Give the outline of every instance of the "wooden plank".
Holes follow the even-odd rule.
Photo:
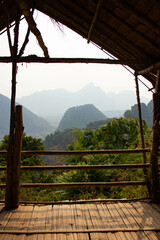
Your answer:
[[[129,228],[140,228],[139,224],[137,223],[131,214],[128,210],[128,208],[126,204],[124,204],[118,203],[117,206],[122,218],[123,218],[124,221],[128,229]],[[136,239],[138,238],[142,239],[142,235],[141,232],[137,233],[138,232],[131,232],[130,235],[134,238],[132,239]]]
[[[82,205],[74,204],[73,207],[74,211],[75,221],[76,229],[83,229],[83,230],[87,229],[87,226],[85,224],[85,220],[82,212],[81,205],[83,209],[83,203]],[[89,240],[89,234],[87,233],[78,233],[77,236],[78,240]]]
[[[63,207],[66,208],[62,205],[58,205],[57,218],[56,216],[57,224],[57,229],[64,229],[65,231],[65,229],[62,216],[63,216]],[[56,234],[56,239],[59,240],[63,239],[66,240],[65,234],[63,233],[58,233],[60,234]]]
[[[0,230],[4,229],[6,226],[8,222],[11,217],[12,213],[12,211],[8,211],[4,210],[0,213]]]
[[[0,234],[8,234],[13,235],[11,234],[21,235],[26,234],[28,237],[28,235],[49,234],[69,234],[86,233],[108,233],[110,232],[115,233],[124,232],[122,233],[133,232],[138,232],[136,233],[145,232],[160,232],[160,229],[158,228],[151,228],[147,227],[141,228],[121,228],[116,227],[118,228],[108,228],[104,229],[100,228],[101,229],[96,229],[90,228],[86,230],[79,230],[75,229],[67,230],[32,230],[33,231],[27,230],[0,230]]]
[[[148,208],[146,208],[146,207],[143,203],[137,202],[133,204],[133,207],[136,209],[140,216],[138,217],[140,218],[136,218],[137,221],[141,221],[141,226],[144,227],[148,227],[159,228],[160,226],[159,221],[155,218],[153,218],[153,216],[154,212],[150,212]]]
[[[4,232],[6,229],[6,231],[10,230],[8,231],[14,231],[18,230],[19,231],[18,227],[17,227],[19,224],[21,216],[22,206],[20,206],[19,209],[14,210],[10,211],[12,212],[11,216],[6,223],[6,226],[4,228]],[[3,234],[2,240],[13,240],[14,238],[14,234],[10,234],[6,233],[7,234]]]
[[[104,229],[106,228],[105,222],[103,221],[99,212],[98,209],[97,205],[100,205],[97,203],[94,204],[95,209],[96,210],[91,212],[91,216],[93,220],[94,223],[95,221],[95,228]],[[99,239],[104,240],[109,239],[107,235],[107,233],[99,233],[98,236],[99,234]]]
[[[108,210],[103,208],[103,204],[101,203],[102,204],[97,204],[97,209],[101,218],[101,222],[102,221],[104,226],[107,230],[107,228],[112,228],[112,219],[108,211],[106,211]],[[106,239],[109,239],[114,240],[115,238],[115,237],[114,233],[106,233]]]
[[[160,228],[160,216],[159,212],[158,212],[153,208],[152,208],[150,204],[144,203],[140,203],[137,205],[142,206],[144,212],[145,211],[148,215],[149,217],[150,215],[150,219],[152,223],[152,225]]]
[[[93,209],[91,207],[91,209],[89,208],[89,204],[84,204],[83,207],[83,213],[85,217],[86,221],[86,225],[88,230],[93,229],[94,229],[94,225],[92,220],[90,211]],[[89,233],[89,235],[90,239],[95,240],[99,239],[98,238],[98,233]]]
[[[39,212],[38,216],[39,220],[37,226],[38,224],[39,229],[46,229],[46,216],[48,213],[48,206],[44,205],[39,207]],[[44,233],[42,234],[38,234],[37,236],[37,240],[44,240],[46,235],[52,235],[48,233]]]
[[[150,216],[146,217],[146,215],[144,218],[143,213],[143,211],[139,209],[141,208],[137,206],[137,203],[136,205],[136,209],[133,205],[133,204],[129,206],[129,204],[124,204],[130,207],[128,207],[128,208],[131,215],[135,219],[139,226],[143,228],[144,227],[146,227],[146,225],[152,227],[152,220],[150,220]],[[155,233],[152,231],[149,232],[151,233],[147,234],[149,233],[145,232],[144,233],[144,234],[141,231],[139,234],[140,236],[141,234],[141,238],[144,238],[144,235],[145,234],[145,236],[149,237],[149,235],[150,234],[152,235],[152,239],[157,239]],[[146,222],[144,221],[147,220]]]
[[[119,215],[114,206],[114,204],[108,204],[107,203],[106,208],[108,208],[108,210],[114,223],[114,228],[120,228],[121,230],[122,226],[125,227],[125,226],[122,220]],[[127,240],[127,239],[124,233],[122,232],[118,232],[114,234],[117,236],[117,239],[123,239],[121,240],[125,239]]]
[[[118,213],[122,221],[123,222],[122,227],[124,223],[125,228],[126,226],[127,228],[127,223],[129,222],[126,221],[126,217],[119,207],[117,203],[115,203],[114,206]],[[135,238],[135,233],[134,232],[128,233],[130,232],[124,232],[125,237],[129,240],[131,240]]]
[[[29,230],[28,229],[29,222],[33,212],[33,205],[31,206],[22,206],[21,210],[20,217],[17,222],[17,229],[21,230],[21,229],[25,230]],[[22,235],[14,235],[14,236],[13,240],[25,240],[26,236],[25,234],[20,234]]]

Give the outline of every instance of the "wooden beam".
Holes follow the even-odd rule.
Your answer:
[[[12,190],[11,196],[12,194],[11,204],[11,208],[14,209],[18,208],[19,204],[19,193],[20,175],[21,156],[22,141],[23,129],[24,129],[23,124],[22,110],[22,106],[19,105],[17,106],[16,107],[15,127],[15,132],[14,145],[14,149],[13,166],[12,183],[12,187],[11,192]]]
[[[146,148],[145,147],[144,138],[143,131],[142,118],[141,105],[140,100],[139,87],[137,74],[135,72],[135,76],[136,90],[137,101],[138,109],[139,121],[140,131],[141,141],[142,149]],[[141,153],[143,154],[143,163],[146,163],[146,159],[145,152]]]
[[[19,27],[20,15],[18,9],[17,10],[16,22],[14,34],[13,58],[12,65],[12,86],[11,101],[10,120],[10,130],[8,147],[7,158],[7,174],[6,183],[5,202],[5,208],[9,210],[10,208],[11,210],[12,192],[12,184],[13,168],[14,148],[14,144],[15,120],[15,108],[16,88],[16,83],[17,63],[17,59],[18,45]]]
[[[112,64],[128,65],[131,64],[144,64],[150,63],[150,60],[144,59],[139,59],[135,60],[131,59],[125,59],[121,60],[117,59],[116,60],[112,59],[106,59],[100,58],[102,59],[94,58],[51,58],[39,57],[35,55],[28,55],[30,56],[18,57],[17,58],[17,62],[20,63],[24,62],[29,63],[87,63]],[[13,58],[11,57],[5,56],[7,57],[0,57],[0,62],[3,63],[9,63],[13,62]]]
[[[26,183],[20,184],[20,188],[55,188],[69,188],[92,187],[106,187],[123,186],[130,186],[147,185],[148,183],[149,182],[141,181],[126,181],[122,182],[85,182],[67,183]],[[6,184],[0,184],[0,188],[5,188]]]
[[[103,0],[99,0],[96,8],[95,15],[94,16],[89,30],[87,43],[89,43],[90,42],[93,30],[96,23],[96,21],[98,17],[101,7]]]
[[[142,149],[146,148],[145,147],[144,136],[143,131],[142,116],[141,108],[140,97],[139,89],[138,78],[136,72],[135,73],[135,77],[136,89],[137,103],[138,107],[139,123],[140,132],[141,140]],[[148,173],[146,168],[143,168],[144,176],[146,181],[148,178]],[[146,156],[145,152],[142,152],[143,159],[142,162],[144,165],[146,162]],[[150,196],[151,194],[151,188],[149,183],[147,186],[149,194]]]
[[[139,181],[127,181],[123,182],[85,182],[67,183],[24,183],[19,186],[22,188],[69,188],[92,187],[104,187],[121,186],[128,186],[133,185],[131,186],[143,185],[147,185],[148,183],[149,182]]]
[[[109,154],[131,154],[135,153],[150,152],[150,149],[124,149],[122,150],[95,150],[89,151],[91,150],[75,151],[66,151],[60,150],[61,151],[55,150],[37,151],[22,151],[22,156],[27,156],[42,155],[40,156],[47,155],[59,155],[63,156],[78,155],[92,155]]]
[[[158,163],[158,151],[160,143],[160,127],[159,123],[160,119],[160,71],[158,71],[157,74],[156,92],[153,95],[153,118],[152,137],[152,144],[150,161],[151,171],[151,185],[152,201],[155,203],[160,203],[160,187],[159,182]]]
[[[8,230],[6,229],[0,230],[0,234],[4,234],[19,235],[36,235],[43,234],[41,235],[48,234],[68,234],[85,233],[83,234],[92,233],[114,233],[121,232],[125,233],[130,232],[146,232],[144,231],[151,232],[159,232],[160,230],[160,228],[158,227],[154,228],[156,227],[128,227],[130,228],[124,227],[111,228],[107,227],[109,228],[101,228],[79,229],[73,229],[67,230],[69,229],[61,230],[50,229],[38,230]],[[98,239],[102,239],[100,238],[95,238]],[[154,239],[158,239],[157,237]],[[36,237],[38,238],[37,235]],[[111,238],[114,239],[116,238]]]
[[[37,27],[37,26],[31,13],[29,7],[28,9],[27,2],[25,0],[21,1],[23,0],[16,0],[17,4],[18,2],[19,7],[23,14],[27,22],[30,29],[37,39],[38,42],[43,52],[45,57],[49,57],[48,49],[47,48],[44,43],[43,39],[39,30]]]
[[[54,171],[52,170],[59,171],[76,170],[89,170],[106,169],[110,169],[108,170],[115,169],[145,169],[150,167],[150,164],[148,163],[144,164],[125,164],[103,165],[82,165],[84,166],[77,165],[73,165],[55,166],[21,166],[21,171]],[[0,166],[0,171],[6,171],[6,166]],[[160,168],[160,162],[158,165],[158,168]]]
[[[147,73],[152,71],[156,71],[160,69],[160,61],[156,63],[155,63],[148,67],[144,69],[137,72],[137,75],[143,75]]]
[[[113,165],[86,165],[82,166],[78,165],[74,165],[56,166],[23,166],[21,167],[21,171],[40,171],[45,170],[49,171],[53,170],[58,171],[75,170],[88,170],[109,169],[131,169],[144,168],[148,168],[151,166],[148,164],[115,164]]]

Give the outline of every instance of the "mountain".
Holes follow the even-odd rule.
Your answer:
[[[153,114],[153,101],[151,100],[147,105],[143,103],[141,103],[141,107],[142,119],[144,119],[149,127],[152,128]],[[124,114],[124,117],[134,118],[137,117],[137,118],[139,117],[138,110],[138,106],[136,103],[135,105],[131,107],[131,110],[127,110]]]
[[[70,108],[66,111],[57,129],[57,130],[62,131],[65,129],[73,127],[76,127],[81,129],[86,127],[86,125],[90,122],[107,119],[105,118],[107,117],[92,104],[85,104],[87,105],[83,105]]]
[[[76,92],[70,92],[63,89],[52,90],[37,92],[31,95],[20,98],[18,102],[35,113],[44,118],[48,120],[52,125],[58,122],[59,118],[63,115],[66,110],[74,106],[78,106],[88,104],[92,104],[102,112],[111,111],[124,111],[132,106],[136,103],[136,98],[135,94],[131,91],[122,91],[118,94],[114,93],[108,93],[104,92],[101,88],[96,86],[92,82]],[[114,115],[113,117],[118,117]]]
[[[44,119],[39,117],[35,114],[30,111],[24,107],[23,108],[23,116],[24,132],[28,135],[30,135],[34,137],[43,138],[48,134],[52,132],[53,130],[52,126],[45,120]],[[0,95],[0,138],[3,138],[4,135],[9,134],[10,110],[10,99],[5,96],[1,94]]]

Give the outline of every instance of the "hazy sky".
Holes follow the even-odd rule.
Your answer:
[[[100,87],[106,92],[115,92],[117,93],[124,90],[130,90],[135,91],[135,87],[134,76],[121,66],[116,65],[84,64],[25,64],[18,64],[17,87],[17,98],[31,94],[37,91],[61,88],[71,91],[76,91],[91,82]],[[62,26],[62,31],[53,23],[49,17],[45,16],[38,12],[35,13],[35,18],[37,25],[40,30],[45,43],[48,48],[50,57],[84,57],[105,58],[109,57],[91,43],[87,45],[87,40],[83,38],[66,27]],[[11,86],[11,64],[1,63],[0,68],[1,77],[0,78],[0,93],[10,98]],[[33,34],[31,32],[30,37],[30,41],[25,51],[24,55],[35,54],[39,56],[44,56]],[[9,55],[8,42],[6,33],[0,36],[0,56],[5,56]],[[20,37],[20,47],[23,39],[24,39],[27,27],[24,19],[21,24],[20,33],[21,39]],[[147,98],[151,98],[152,96],[148,89],[141,84],[140,85],[141,95]],[[142,80],[150,87],[152,87],[147,80]]]

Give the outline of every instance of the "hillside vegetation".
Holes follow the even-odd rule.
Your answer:
[[[67,151],[80,150],[91,150],[114,149],[133,149],[140,148],[141,145],[138,119],[121,118],[119,119],[113,119],[105,125],[100,127],[96,130],[84,129],[83,130],[77,129],[75,132],[75,141],[67,146]],[[20,200],[54,201],[63,200],[105,198],[131,198],[148,197],[147,187],[143,186],[128,186],[126,187],[98,187],[58,189],[22,189],[20,193]],[[141,169],[127,170],[118,170],[90,170],[84,171],[74,170],[70,171],[34,172],[25,172],[21,173],[21,183],[40,183],[38,182],[47,183],[57,183],[80,182],[105,182],[128,181],[140,181],[144,180],[143,172]],[[98,155],[76,156],[65,157],[63,160],[68,165],[92,165],[125,164],[142,163],[142,154],[126,154],[128,155],[121,154],[111,155],[107,155]],[[23,150],[44,150],[43,145],[40,139],[36,139],[23,135]],[[38,156],[28,157],[27,156],[22,158],[22,165],[45,165],[43,159]],[[144,136],[145,142],[145,147],[150,147],[151,133],[145,122],[143,121]],[[0,150],[3,150],[7,148],[8,137],[6,136],[0,145]],[[6,165],[5,157],[0,157],[0,165]],[[0,179],[0,183],[5,183],[5,173],[2,173]],[[0,196],[1,200],[4,196],[4,190],[0,190]],[[58,131],[56,135],[60,135]]]
[[[82,128],[86,128],[86,125],[91,122],[101,120],[107,119],[105,118],[107,117],[92,104],[85,104],[87,105],[78,106],[70,108],[66,111],[57,129],[57,130],[62,131],[65,129],[75,127],[82,129]]]
[[[142,115],[142,119],[146,121],[147,125],[151,128],[152,128],[153,114],[153,101],[151,100],[147,105],[143,103],[141,103],[141,109]],[[138,105],[136,104],[130,108],[132,109],[130,110],[125,111],[124,116],[124,117],[131,118],[139,118],[138,109]]]

